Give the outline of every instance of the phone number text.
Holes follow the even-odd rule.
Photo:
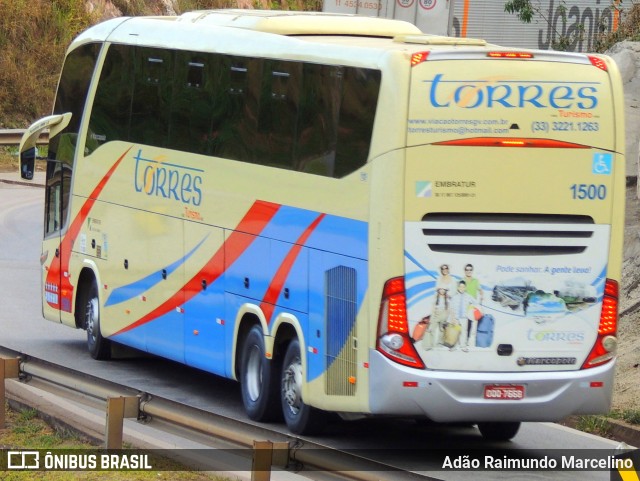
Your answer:
[[[595,132],[599,131],[599,122],[587,121],[574,122],[570,121],[555,121],[551,122],[541,121],[533,121],[531,127],[533,132],[554,132],[558,131],[571,132]]]

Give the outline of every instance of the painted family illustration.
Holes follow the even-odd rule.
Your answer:
[[[424,349],[432,349],[438,347],[453,350],[461,350],[466,352],[473,347],[489,347],[492,341],[494,321],[492,315],[483,315],[482,308],[484,294],[480,282],[474,275],[474,265],[466,264],[464,268],[464,275],[457,279],[451,274],[449,264],[442,264],[435,288],[435,294],[431,314],[421,319],[414,329],[413,336],[415,341],[421,340]]]
[[[495,322],[492,312],[501,309],[532,320],[537,323],[552,322],[565,316],[569,313],[585,309],[599,301],[596,286],[574,278],[559,280],[555,288],[545,290],[537,288],[530,279],[520,277],[505,279],[483,290],[482,284],[476,276],[474,265],[469,263],[464,266],[464,272],[452,273],[449,264],[440,264],[433,289],[434,293],[427,302],[431,303],[427,312],[414,327],[412,334],[414,342],[421,342],[421,346],[426,350],[437,349],[461,350],[466,352],[474,348],[489,348],[493,342]]]

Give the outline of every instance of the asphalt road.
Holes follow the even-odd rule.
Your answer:
[[[132,353],[128,357],[105,362],[92,360],[85,349],[85,332],[43,320],[41,315],[40,294],[40,244],[42,232],[43,189],[0,182],[0,293],[2,301],[0,311],[0,345],[42,359],[143,391],[238,419],[245,419],[237,383],[168,361]],[[549,423],[525,423],[516,437],[509,443],[487,444],[473,427],[461,426],[422,425],[411,421],[384,420],[329,423],[323,436],[314,440],[339,449],[357,449],[378,460],[393,463],[405,469],[449,480],[486,479],[610,480],[607,471],[589,472],[544,471],[532,472],[507,472],[499,470],[486,472],[443,471],[430,459],[429,454],[439,449],[451,450],[452,456],[461,456],[486,448],[490,454],[506,448],[511,456],[547,455],[560,457],[566,449],[595,450],[612,454],[618,443]]]

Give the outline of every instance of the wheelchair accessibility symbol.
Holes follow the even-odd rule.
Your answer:
[[[613,158],[612,154],[608,153],[596,153],[593,155],[592,170],[593,174],[607,175],[611,175],[612,171],[612,164]]]

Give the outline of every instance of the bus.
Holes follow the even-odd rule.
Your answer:
[[[34,140],[42,129],[49,128],[42,251],[42,304],[45,319],[86,330],[88,351],[94,359],[109,359],[114,345],[124,345],[239,382],[245,411],[252,421],[283,420],[293,434],[317,433],[328,411],[348,420],[379,416],[475,424],[485,439],[510,440],[524,421],[557,421],[571,414],[608,412],[614,376],[625,193],[623,98],[619,71],[607,56],[503,48],[478,40],[427,35],[403,21],[335,14],[214,9],[169,17],[114,18],[87,29],[69,45],[51,115],[34,123],[24,134],[20,147],[22,176],[33,176]]]

